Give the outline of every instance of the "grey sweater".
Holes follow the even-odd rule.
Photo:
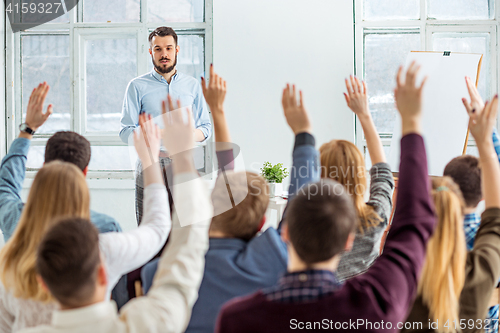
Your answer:
[[[380,242],[385,230],[387,227],[392,209],[392,191],[394,187],[394,180],[389,164],[385,163],[377,163],[371,167],[370,172],[371,181],[370,184],[370,196],[367,204],[373,207],[375,211],[383,220],[376,226],[367,228],[363,226],[363,234],[356,228],[356,236],[352,250],[343,254],[336,272],[337,278],[342,281],[365,272],[374,262],[379,255],[380,246]]]

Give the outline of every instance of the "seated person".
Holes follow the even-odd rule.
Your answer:
[[[4,332],[13,331],[50,322],[53,311],[57,306],[50,294],[39,287],[36,278],[35,259],[37,247],[45,233],[60,217],[73,216],[90,219],[90,194],[84,175],[80,169],[70,162],[52,161],[44,165],[37,174],[30,189],[27,202],[13,235],[0,251],[0,331]],[[165,242],[170,230],[171,224],[169,216],[165,216],[162,210],[167,199],[159,168],[156,164],[145,171],[146,199],[144,222],[138,229],[123,233],[112,232],[100,234],[99,244],[109,280],[107,298],[120,277],[148,262],[159,250]],[[148,150],[159,150],[160,135],[155,138],[149,138],[150,148],[146,147],[143,136],[139,136],[136,142],[136,149],[143,160],[149,160]],[[42,111],[43,102],[34,105],[30,103],[27,113],[28,118],[40,119],[40,127],[46,118]],[[147,128],[151,122],[147,122],[144,114],[141,118],[141,124]],[[39,91],[35,90],[35,97]]]
[[[30,142],[33,136],[27,132],[21,131],[19,137],[13,141],[9,151],[3,159],[0,168],[0,227],[6,243],[14,232],[24,207],[21,197],[22,185],[25,177],[27,156],[30,146]],[[47,142],[45,152],[45,164],[55,160],[60,160],[74,164],[86,175],[91,156],[91,150],[90,143],[82,136],[73,132],[65,131],[55,133]],[[110,216],[93,211],[91,211],[91,220],[96,226],[100,232],[122,231],[120,225]],[[52,113],[52,106],[49,104],[46,114],[27,112],[25,125],[35,132]],[[44,82],[38,86],[33,93],[27,108],[41,107],[50,87]]]
[[[286,269],[287,259],[285,243],[281,240],[279,231],[272,227],[257,236],[265,221],[265,214],[269,200],[269,192],[267,184],[261,176],[251,172],[232,172],[233,151],[225,149],[232,146],[223,108],[223,104],[226,91],[226,82],[215,73],[212,66],[208,88],[202,81],[204,95],[213,115],[219,170],[224,167],[224,175],[219,175],[212,194],[215,216],[212,220],[209,233],[209,249],[206,255],[205,271],[199,292],[199,298],[195,304],[190,322],[186,332],[213,332],[217,315],[223,303],[237,296],[241,296],[275,284]],[[286,120],[296,135],[291,176],[290,199],[291,201],[297,189],[306,183],[319,178],[318,165],[318,153],[314,146],[314,138],[310,133],[310,123],[303,104],[283,103]],[[153,275],[156,270],[156,261],[145,266],[143,273],[144,288],[146,293],[151,284]],[[245,198],[238,204],[224,212],[225,202],[229,196],[226,183],[230,185],[232,198]],[[311,172],[296,172],[302,165],[311,168]]]
[[[357,332],[364,331],[395,330],[398,322],[403,321],[412,303],[426,250],[426,244],[435,226],[435,217],[429,194],[429,182],[424,142],[420,134],[422,86],[416,88],[415,79],[419,68],[414,62],[408,69],[405,82],[401,82],[401,67],[397,77],[398,84],[395,94],[398,108],[402,118],[401,160],[399,186],[395,216],[383,253],[367,272],[341,283],[336,279],[335,272],[342,252],[351,248],[354,241],[358,218],[357,212],[351,197],[342,185],[335,181],[326,179],[306,185],[289,204],[283,227],[283,236],[288,242],[289,263],[287,272],[276,286],[264,289],[252,295],[234,299],[223,306],[218,318],[216,332],[292,332],[299,328],[318,330],[324,328]]]
[[[342,184],[353,200],[358,216],[358,225],[356,229],[356,236],[352,249],[342,255],[336,272],[337,280],[342,281],[364,272],[371,266],[379,255],[382,236],[387,228],[392,210],[392,191],[394,187],[394,181],[390,166],[386,163],[386,159],[382,144],[368,108],[368,97],[365,83],[352,76],[350,80],[346,79],[347,93],[344,93],[348,107],[357,115],[363,129],[372,165],[370,172],[370,183],[369,200],[365,203],[365,195],[367,184],[365,165],[365,161],[361,152],[353,143],[345,140],[333,140],[320,146],[321,173],[323,178],[330,178]]]
[[[183,154],[173,154],[174,192],[174,200],[176,208],[174,215],[174,226],[169,242],[160,260],[158,272],[148,296],[137,298],[131,301],[117,314],[116,307],[106,297],[108,278],[105,264],[99,254],[99,239],[96,231],[89,223],[77,218],[70,218],[57,224],[46,234],[39,247],[36,259],[36,266],[39,273],[39,279],[61,306],[55,313],[51,324],[24,330],[21,332],[105,332],[114,333],[127,332],[176,333],[184,331],[188,323],[192,307],[196,299],[203,272],[205,253],[208,247],[208,221],[213,213],[208,190],[202,180],[197,176],[190,152]],[[194,147],[193,126],[191,121],[184,125],[182,116],[173,118],[171,124],[165,124],[164,143],[169,151],[188,151]],[[163,201],[158,203],[157,215],[163,219],[169,219],[168,201],[163,197]],[[158,181],[162,181],[157,160],[152,164],[158,171]],[[151,167],[142,159],[146,174]],[[148,139],[155,135],[148,131]]]

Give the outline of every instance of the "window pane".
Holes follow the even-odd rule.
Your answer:
[[[398,67],[405,62],[409,52],[413,50],[420,50],[420,35],[417,33],[393,33],[389,34],[365,34],[364,39],[364,77],[367,83],[369,99],[369,106],[376,126],[379,133],[392,133],[396,116],[396,112],[393,91],[396,83],[395,78]]]
[[[204,22],[204,0],[148,0],[148,22]]]
[[[84,22],[140,22],[140,0],[84,0],[83,3],[84,7],[83,12],[83,18]]]
[[[197,35],[178,35],[178,41],[180,48],[179,55],[178,53],[177,67],[178,71],[188,75],[192,76],[197,79],[204,75],[204,40],[203,36]],[[150,70],[153,70],[153,65],[151,60],[149,66]]]
[[[364,0],[363,6],[364,10],[364,20],[376,20],[399,19],[419,19],[420,15],[420,0],[399,0],[395,1],[379,0]]]
[[[42,167],[44,162],[45,146],[31,146],[28,153],[27,157],[27,161],[26,168],[29,169],[38,169]]]
[[[97,171],[100,170],[134,170],[135,165],[132,165],[132,159],[131,159],[128,146],[91,146],[91,159],[89,165],[89,170]],[[132,156],[133,160],[135,161],[135,156]]]
[[[494,12],[494,1],[488,0],[428,0],[428,17],[438,19],[491,19]]]
[[[137,44],[136,39],[103,39],[101,40],[88,40],[86,43],[86,87],[87,109],[87,131],[91,132],[100,131],[110,131],[116,133],[120,130],[120,119],[123,100],[128,82],[137,76],[137,63],[136,54]]]
[[[433,33],[433,51],[447,51],[467,53],[479,53],[483,54],[480,76],[478,84],[478,89],[484,100],[489,99],[490,95],[490,37],[489,33]]]
[[[37,133],[51,133],[61,130],[70,130],[70,89],[69,54],[69,36],[65,35],[50,35],[38,36],[22,36],[22,102],[23,122],[25,118],[25,113],[31,93],[38,84],[46,81],[50,86],[50,91],[48,94],[44,108],[45,111],[48,105],[53,103],[54,112],[43,126],[38,129]]]

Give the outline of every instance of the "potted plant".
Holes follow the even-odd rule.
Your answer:
[[[261,170],[261,175],[266,179],[269,184],[270,198],[274,198],[276,196],[280,196],[283,191],[283,187],[282,183],[283,179],[289,175],[289,174],[286,168],[284,168],[282,163],[279,163],[273,166],[270,162],[265,162],[263,166],[260,170]]]

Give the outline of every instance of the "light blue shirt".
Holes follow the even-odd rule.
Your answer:
[[[203,133],[206,139],[211,135],[212,129],[212,125],[201,87],[201,85],[195,78],[178,72],[172,76],[170,84],[158,73],[153,69],[151,72],[133,79],[129,84],[127,88],[123,104],[122,113],[120,137],[123,142],[127,143],[130,135],[138,125],[139,114],[143,112],[150,114],[155,117],[162,115],[162,101],[167,99],[167,93],[172,96],[174,100],[180,99],[182,107],[186,107],[191,106],[195,123],[195,128],[200,129]]]

